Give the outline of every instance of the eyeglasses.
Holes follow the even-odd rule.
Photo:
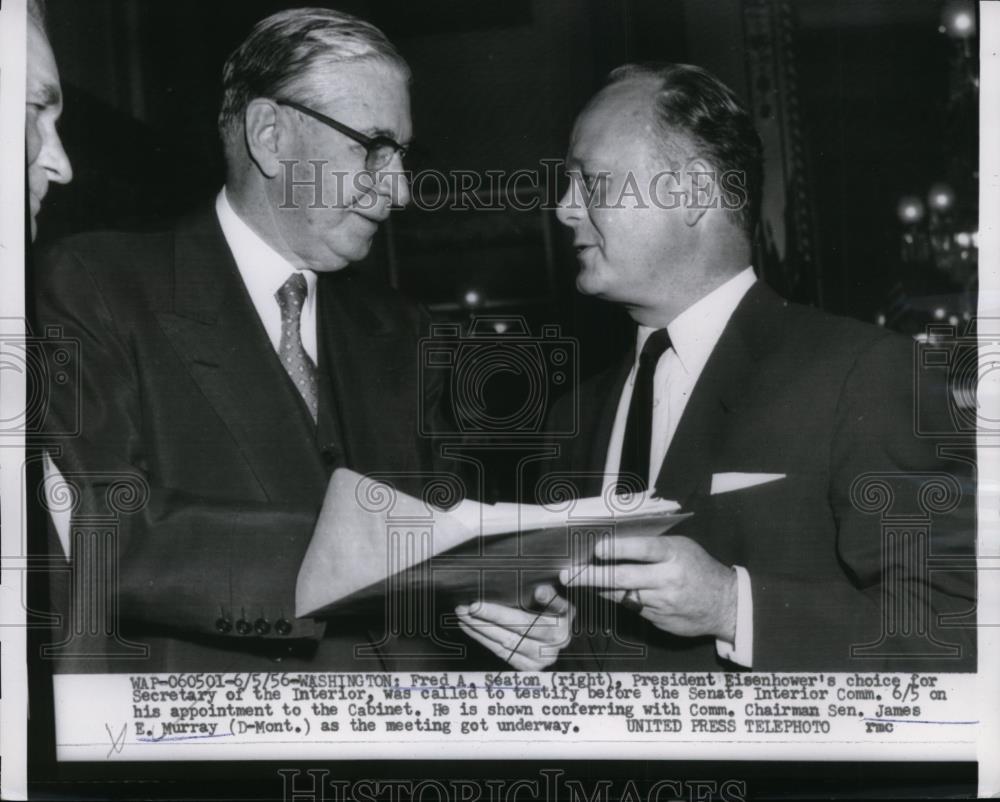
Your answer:
[[[389,137],[383,136],[370,137],[346,125],[310,108],[293,101],[275,98],[274,102],[294,109],[334,129],[363,146],[366,150],[365,169],[371,172],[377,172],[388,166],[397,152],[402,160],[405,156],[408,149]]]

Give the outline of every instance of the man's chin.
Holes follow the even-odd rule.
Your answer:
[[[371,249],[372,240],[368,239],[362,243],[360,242],[352,248],[331,253],[321,266],[313,267],[316,272],[335,272],[344,269],[352,264],[362,260],[367,257]]]
[[[578,292],[584,295],[593,296],[600,296],[602,288],[598,279],[585,267],[582,266],[576,278],[576,287]]]
[[[367,257],[370,253],[373,241],[373,237],[369,237],[357,243],[357,244],[352,250],[348,261],[352,263],[359,261]]]

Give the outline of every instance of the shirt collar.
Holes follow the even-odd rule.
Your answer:
[[[235,211],[228,200],[226,188],[224,186],[217,196],[215,208],[225,238],[229,246],[251,298],[274,298],[277,291],[294,272],[301,272],[306,279],[308,297],[314,296],[317,278],[316,273],[307,269],[298,270],[256,233]]]
[[[706,362],[739,303],[756,281],[753,266],[749,266],[685,310],[666,326],[674,350],[683,369],[689,373],[699,372]],[[639,325],[637,332],[636,355],[640,354],[645,341],[655,329]]]

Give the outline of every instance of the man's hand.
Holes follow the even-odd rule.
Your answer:
[[[539,671],[554,663],[561,649],[569,643],[571,625],[576,609],[549,584],[535,588],[534,599],[545,607],[539,614],[495,603],[479,602],[469,606],[463,605],[456,608],[460,627],[469,637],[478,642],[518,670]]]
[[[715,560],[696,542],[684,536],[662,536],[658,537],[627,537],[603,540],[596,545],[594,554],[598,560],[617,561],[613,564],[589,565],[560,573],[560,581],[567,586],[587,586],[605,589],[599,595],[620,603],[630,590],[631,607],[635,607],[637,590],[640,615],[664,631],[687,637],[710,635],[732,643],[735,637],[737,610],[737,579],[735,570]]]

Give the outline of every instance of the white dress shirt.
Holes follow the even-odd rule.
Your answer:
[[[756,280],[752,266],[748,267],[688,308],[666,326],[672,346],[660,359],[655,370],[653,388],[654,394],[648,484],[653,487],[688,400],[710,356],[737,306]],[[717,639],[717,649],[721,657],[747,667],[752,666],[753,625],[751,587],[748,573],[742,566],[735,566],[738,586],[738,605],[735,644]],[[635,361],[621,395],[610,440],[605,467],[605,485],[617,481],[628,415],[640,354],[647,339],[655,329],[640,326],[637,332]]]
[[[224,187],[217,196],[215,207],[223,234],[232,253],[247,291],[275,351],[279,350],[281,333],[281,313],[275,293],[297,269],[272,248],[241,219],[229,203]],[[53,500],[52,492],[62,481],[62,476],[47,452],[44,456],[44,489],[54,527],[64,550],[64,557],[70,558],[70,510],[60,510]],[[302,308],[300,320],[300,334],[304,350],[317,365],[316,290],[317,276],[313,271],[302,269],[307,285],[307,296]]]
[[[233,255],[247,291],[275,351],[279,349],[281,333],[281,313],[275,294],[285,282],[297,269],[271,247],[242,220],[232,207],[224,187],[216,198],[216,212],[225,238]],[[300,320],[300,333],[304,350],[317,365],[316,286],[317,276],[312,270],[300,269],[307,282],[307,296],[302,308]]]

